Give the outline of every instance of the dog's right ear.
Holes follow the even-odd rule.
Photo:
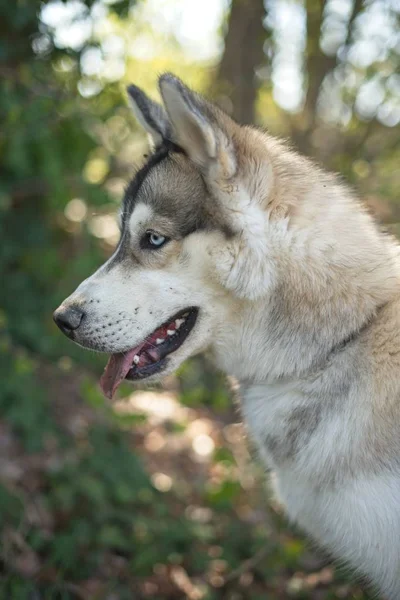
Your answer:
[[[127,87],[129,102],[135,116],[138,121],[148,133],[153,143],[157,148],[164,140],[169,139],[169,132],[170,128],[166,112],[162,106],[152,100],[138,87],[132,84]]]

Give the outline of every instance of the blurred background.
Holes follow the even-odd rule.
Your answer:
[[[204,359],[193,360],[158,388],[139,390],[124,385],[112,406],[99,394],[98,381],[107,357],[83,351],[66,340],[52,322],[52,310],[111,253],[119,233],[113,217],[136,161],[141,161],[148,145],[126,105],[125,84],[133,82],[157,98],[156,75],[169,69],[212,98],[242,123],[255,123],[291,140],[294,146],[336,172],[354,186],[383,223],[395,233],[400,232],[400,66],[400,0],[53,0],[0,0],[0,270],[4,288],[0,300],[0,599],[22,600],[224,599],[229,600],[368,598],[350,577],[288,525],[276,503],[267,500],[267,482],[242,429],[232,390]]]

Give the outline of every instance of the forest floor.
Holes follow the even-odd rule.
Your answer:
[[[42,450],[35,451],[21,441],[21,430],[8,422],[0,421],[0,464],[2,533],[0,598],[36,600],[43,598],[85,600],[155,599],[225,600],[298,599],[328,600],[334,598],[360,600],[368,598],[358,586],[350,584],[344,570],[336,568],[323,553],[314,549],[286,521],[279,506],[272,500],[264,474],[248,444],[237,410],[216,411],[205,407],[184,405],[180,400],[176,380],[171,378],[164,389],[129,392],[111,407],[104,405],[83,374],[74,378],[60,370],[45,368],[39,374],[47,389],[53,429],[46,433]]]

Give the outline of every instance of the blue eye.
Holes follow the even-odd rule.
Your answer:
[[[149,240],[150,244],[156,247],[158,247],[162,246],[165,242],[166,238],[163,236],[153,232],[149,234]]]
[[[147,231],[144,236],[141,244],[142,248],[153,249],[158,249],[162,247],[168,240],[168,238],[156,232],[152,231]]]

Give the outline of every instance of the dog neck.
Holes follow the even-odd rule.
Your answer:
[[[267,297],[251,302],[232,304],[230,317],[226,318],[216,332],[213,348],[217,363],[220,368],[240,381],[269,382],[281,381],[287,378],[302,378],[317,371],[336,354],[358,339],[374,320],[385,304],[396,298],[400,290],[400,271],[397,259],[382,251],[379,260],[375,257],[368,262],[352,265],[350,260],[350,267],[338,269],[330,264],[324,264],[318,257],[314,260],[315,268],[311,270],[301,254],[294,252],[291,261],[286,261],[285,272],[276,277],[280,282]]]
[[[336,355],[345,353],[350,346],[357,343],[363,335],[367,333],[369,329],[377,320],[387,304],[384,304],[377,309],[374,315],[365,320],[362,326],[353,331],[337,343],[333,344],[326,354],[318,356],[301,374],[283,374],[276,377],[267,376],[265,380],[269,385],[281,385],[286,386],[302,380],[311,379],[316,376],[329,366],[335,360]],[[240,378],[240,385],[242,390],[250,387],[253,383],[259,383],[258,378],[254,380],[247,378]]]

